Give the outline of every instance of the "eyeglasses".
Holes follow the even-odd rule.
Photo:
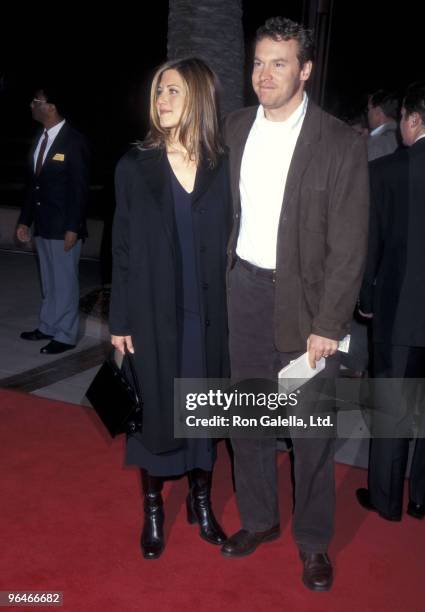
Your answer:
[[[42,105],[40,104],[47,103],[47,100],[37,99],[39,98],[33,98],[31,102],[31,104]]]

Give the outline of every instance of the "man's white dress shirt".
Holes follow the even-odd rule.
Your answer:
[[[288,171],[306,112],[308,101],[308,96],[304,93],[302,102],[286,121],[281,122],[271,121],[265,117],[264,108],[260,105],[246,143],[242,159],[240,179],[241,214],[240,227],[236,251],[238,256],[256,266],[269,269],[276,269],[276,252],[279,222]]]
[[[46,148],[44,152],[43,159],[43,165],[45,161],[48,153],[48,152],[52,145],[59,132],[65,123],[65,120],[64,120],[47,130],[48,138]],[[39,140],[36,148],[34,152],[34,172],[36,168],[37,159],[40,148],[45,136],[45,130],[44,130]]]

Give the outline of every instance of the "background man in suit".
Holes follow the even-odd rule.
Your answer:
[[[368,159],[370,161],[379,157],[393,153],[399,145],[397,134],[397,123],[399,115],[399,100],[397,94],[390,92],[381,89],[370,95],[368,102],[368,122],[370,130],[368,141]]]
[[[89,182],[89,160],[88,147],[85,138],[65,121],[62,113],[60,92],[47,87],[38,90],[31,104],[32,117],[43,125],[44,130],[37,140],[30,159],[30,178],[27,196],[17,226],[17,238],[25,242],[30,240],[30,227],[34,222],[34,236],[39,259],[43,298],[38,329],[20,334],[22,339],[35,341],[47,339],[51,341],[39,351],[45,354],[55,354],[74,348],[76,344],[79,324],[79,290],[78,267],[82,239],[87,235],[85,222]]]
[[[381,89],[370,95],[368,102],[368,123],[371,130],[367,140],[368,156],[369,161],[392,153],[399,147],[397,125],[399,114],[399,100],[398,95]],[[351,339],[349,353],[342,356],[342,364],[351,369],[351,375],[362,377],[368,369],[369,357],[369,337],[367,322],[356,312],[351,324]]]
[[[373,318],[373,370],[375,378],[425,378],[425,249],[423,232],[425,225],[425,85],[413,85],[408,90],[403,102],[400,128],[404,144],[409,149],[400,149],[390,156],[375,161],[370,165],[371,188],[371,209],[369,247],[366,270],[360,298],[360,307],[363,315]],[[410,389],[419,393],[407,404],[396,392],[396,385],[385,384],[376,386],[374,415],[377,426],[385,428],[376,433],[384,436],[371,439],[368,486],[357,491],[358,502],[365,508],[376,511],[384,518],[397,521],[401,519],[403,490],[409,446],[408,435],[414,408],[424,412],[424,398],[419,387]],[[417,438],[410,473],[408,514],[419,519],[425,517],[425,439]]]
[[[332,376],[338,373],[337,344],[347,333],[360,286],[366,250],[368,213],[368,185],[365,143],[350,127],[320,110],[305,94],[304,89],[312,69],[313,49],[312,33],[293,21],[278,17],[269,20],[257,31],[252,83],[261,105],[236,111],[226,121],[226,141],[230,148],[230,164],[235,223],[229,246],[229,320],[232,379],[266,378],[275,380],[280,369],[307,350],[312,368],[322,356],[327,357],[326,373]],[[333,438],[294,437],[295,499],[293,530],[304,566],[303,580],[308,589],[328,590],[332,582],[332,567],[326,551],[333,532],[334,498]],[[233,439],[237,499],[243,528],[228,540],[221,550],[225,556],[235,557],[250,554],[263,542],[279,536],[276,458],[276,438],[261,439]]]

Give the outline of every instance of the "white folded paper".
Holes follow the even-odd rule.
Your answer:
[[[326,364],[326,359],[323,357],[316,362],[316,367],[312,368],[309,364],[308,359],[308,353],[306,352],[279,371],[278,376],[280,384],[286,389],[284,390],[291,392],[300,387],[324,369]],[[348,335],[338,342],[338,350],[345,353],[348,353],[350,341],[350,335]]]
[[[351,337],[348,333],[342,340],[338,342],[338,351],[345,353],[349,352],[350,341]]]
[[[316,368],[312,368],[309,364],[308,359],[308,353],[306,352],[296,359],[292,361],[280,371],[278,375],[279,379],[286,378],[306,379],[307,380],[313,377],[325,368],[326,360],[323,356],[319,361],[316,361]]]

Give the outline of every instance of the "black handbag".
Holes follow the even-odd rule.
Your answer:
[[[86,396],[112,437],[122,433],[132,434],[142,429],[143,404],[132,356],[128,351],[122,359],[121,368],[115,359],[117,354],[114,349],[101,367],[86,392]]]

